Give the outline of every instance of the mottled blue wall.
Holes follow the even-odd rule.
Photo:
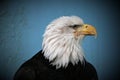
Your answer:
[[[119,41],[118,43],[119,35],[118,33],[120,29],[119,27],[120,27],[118,23],[120,16],[118,16],[118,7],[116,2],[112,1],[98,0],[100,1],[86,0],[82,0],[84,1],[78,0],[47,0],[43,0],[37,1],[33,0],[33,1],[29,0],[27,1],[23,0],[17,1],[19,0],[10,1],[4,0],[6,1],[0,1],[0,80],[12,80],[12,78],[17,69],[19,68],[21,64],[30,58],[34,55],[40,50],[41,50],[42,39],[42,35],[44,32],[45,27],[54,19],[65,15],[75,15],[79,16],[83,19],[85,23],[88,23],[93,25],[97,28],[98,36],[96,40],[92,37],[86,37],[84,41],[83,42],[83,47],[85,51],[85,55],[87,60],[93,64],[97,70],[98,74],[100,80],[116,80],[118,69],[118,58],[120,51],[118,51],[120,46]]]

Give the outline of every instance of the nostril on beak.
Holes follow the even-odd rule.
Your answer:
[[[89,26],[84,26],[87,28]]]

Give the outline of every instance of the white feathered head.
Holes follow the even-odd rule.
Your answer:
[[[85,37],[83,36],[90,35],[96,35],[96,31],[94,27],[90,25],[86,24],[84,24],[82,19],[76,16],[64,16],[62,17],[61,17],[55,20],[48,25],[45,32],[43,36],[44,37],[42,45],[43,46],[43,50],[45,58],[50,59],[48,60],[52,62],[51,64],[56,66],[56,68],[64,67],[68,67],[67,66],[70,61],[73,65],[78,63],[80,61],[82,64],[84,61],[84,55],[81,45],[81,40]]]

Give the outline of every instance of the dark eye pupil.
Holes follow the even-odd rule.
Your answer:
[[[76,25],[78,24],[70,26],[68,26],[74,29],[79,28],[77,27],[82,27],[82,25]]]
[[[71,28],[75,29],[79,27],[82,27],[82,25],[76,25],[78,24],[70,26]]]
[[[74,25],[73,28],[75,28],[79,26],[80,25]]]

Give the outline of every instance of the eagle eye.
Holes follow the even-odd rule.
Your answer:
[[[82,26],[83,25],[79,25],[75,24],[76,25],[69,26],[74,29],[75,29]]]

